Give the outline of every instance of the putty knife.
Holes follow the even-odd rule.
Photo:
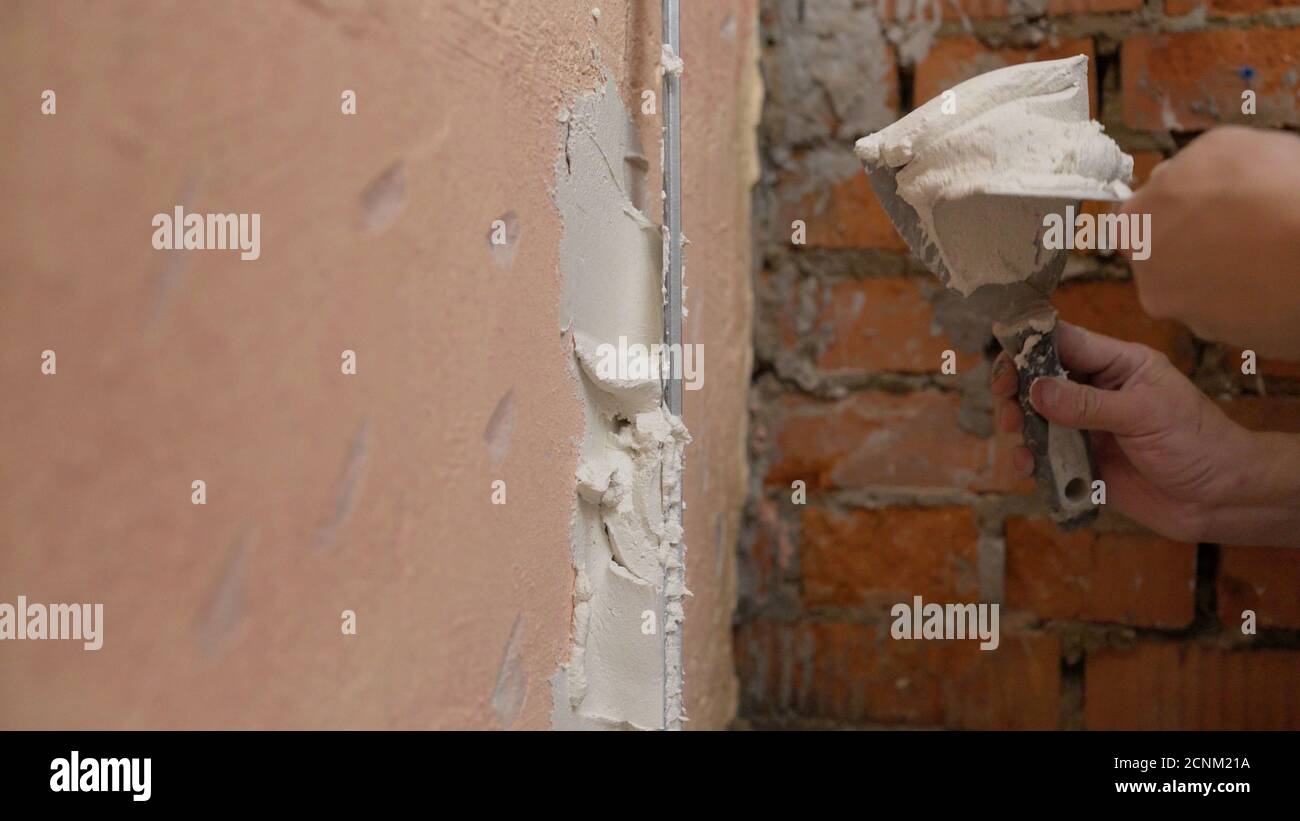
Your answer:
[[[1029,400],[1029,388],[1037,377],[1064,376],[1055,344],[1056,313],[1048,299],[1058,283],[1066,261],[1066,250],[1044,250],[1038,236],[1043,224],[1041,217],[1035,225],[990,226],[990,230],[1025,231],[1023,241],[1034,243],[1040,250],[1037,267],[1021,281],[1007,284],[983,284],[964,297],[970,307],[993,320],[993,333],[1017,367],[1019,403],[1024,413],[1023,440],[1035,459],[1035,478],[1055,521],[1066,531],[1094,520],[1099,510],[1091,501],[1094,468],[1086,432],[1051,424],[1034,410]],[[883,163],[865,168],[872,187],[893,224],[916,257],[948,287],[951,279],[938,248],[926,239],[916,210],[897,194],[896,170]],[[1019,192],[1014,193],[988,192],[986,196],[1014,196],[1041,201],[1043,214],[1063,211],[1067,203],[1079,204],[1071,192]],[[1096,199],[1095,193],[1087,193],[1088,198]]]

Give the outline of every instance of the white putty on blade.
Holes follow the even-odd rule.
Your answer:
[[[676,511],[683,450],[690,437],[681,421],[664,409],[659,379],[628,377],[597,367],[598,347],[626,337],[629,344],[656,345],[664,339],[660,231],[629,198],[636,186],[627,174],[644,173],[643,163],[627,163],[624,158],[642,156],[634,126],[612,81],[577,101],[565,123],[565,152],[558,164],[555,197],[564,225],[559,258],[564,290],[560,325],[570,334],[585,420],[575,480],[575,507],[572,538],[576,574],[570,656],[552,680],[554,727],[562,729],[657,729],[663,726],[665,702],[681,698],[666,683],[663,632],[679,628],[680,608],[664,588],[682,538]],[[646,631],[648,612],[654,629]]]
[[[1017,233],[1006,236],[988,230],[990,225],[1023,225],[1040,217],[1044,200],[1121,199],[1127,197],[1134,163],[1089,115],[1087,56],[1081,55],[1065,59],[1014,65],[973,77],[931,100],[887,128],[856,141],[855,152],[868,169],[884,165],[896,169],[897,194],[916,211],[925,240],[938,249],[949,278],[945,284],[967,296],[982,284],[1019,282],[1038,268],[1043,250]]]

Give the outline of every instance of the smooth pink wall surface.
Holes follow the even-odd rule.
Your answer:
[[[234,727],[543,728],[550,726],[550,677],[568,652],[573,578],[570,532],[581,409],[558,322],[560,217],[551,198],[563,132],[556,113],[610,71],[634,113],[643,89],[658,89],[658,2],[583,3],[233,2],[216,5],[158,1],[132,5],[12,2],[0,6],[0,63],[6,151],[0,161],[0,365],[5,401],[0,404],[0,601],[103,602],[105,646],[91,653],[72,641],[0,641],[0,726],[112,728]],[[729,620],[734,596],[733,550],[744,491],[744,404],[749,375],[749,179],[757,83],[753,66],[754,2],[684,3],[684,165],[689,341],[705,343],[705,390],[686,394],[688,514],[687,705],[694,727],[721,727],[735,712]],[[235,251],[160,252],[150,245],[152,216],[180,205],[190,212],[259,212],[261,258],[242,262]],[[659,180],[659,117],[638,120],[655,182]],[[493,253],[488,236],[495,218],[514,225],[511,247]],[[341,635],[341,610],[356,611],[357,636]],[[356,90],[357,116],[339,112],[343,89]],[[40,114],[42,90],[57,92],[57,115]],[[42,350],[57,352],[57,375],[41,375]],[[357,352],[357,375],[339,372],[344,349]],[[190,504],[193,480],[206,481],[207,505]],[[495,479],[506,481],[507,504],[490,504]]]

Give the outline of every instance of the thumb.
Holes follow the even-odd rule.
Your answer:
[[[1049,421],[1073,428],[1108,431],[1120,435],[1134,435],[1143,415],[1136,406],[1131,392],[1109,391],[1057,377],[1043,377],[1034,381],[1030,389],[1030,401],[1034,408]]]

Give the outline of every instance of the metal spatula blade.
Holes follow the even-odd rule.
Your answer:
[[[1062,273],[1066,259],[1065,250],[1046,253],[1040,266],[1019,282],[981,285],[965,298],[970,307],[993,320],[994,334],[1017,366],[1019,403],[1024,415],[1023,439],[1035,458],[1035,478],[1054,518],[1063,529],[1072,529],[1094,520],[1099,510],[1091,502],[1094,468],[1086,433],[1051,424],[1035,411],[1029,399],[1030,386],[1039,377],[1064,375],[1055,344],[1056,313],[1047,302]],[[887,215],[916,258],[948,288],[952,277],[937,246],[926,237],[917,211],[897,194],[897,169],[883,165],[865,167],[870,184]],[[1058,192],[1052,192],[1050,199],[1067,199]],[[1039,191],[1028,195],[1050,198]]]

